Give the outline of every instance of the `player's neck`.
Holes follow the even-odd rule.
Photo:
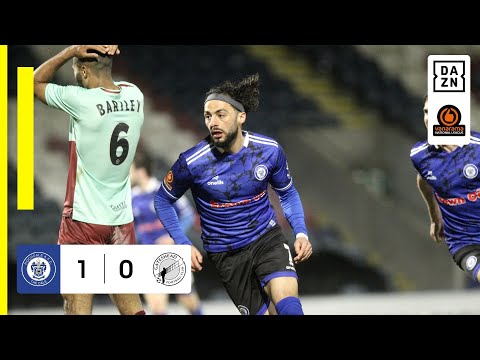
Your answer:
[[[119,90],[119,88],[114,82],[111,76],[105,76],[107,75],[103,76],[100,76],[93,80],[91,86],[93,88],[98,88],[100,87],[109,90]]]
[[[458,148],[458,145],[440,145],[440,147],[444,150],[449,153],[453,152],[454,150]]]
[[[109,90],[114,90],[118,91],[120,88],[111,81],[112,82],[104,82],[100,83],[99,87]]]
[[[245,139],[241,130],[239,130],[238,134],[235,139],[229,147],[225,149],[216,147],[222,153],[226,152],[228,153],[232,153],[232,154],[240,152],[243,147]]]

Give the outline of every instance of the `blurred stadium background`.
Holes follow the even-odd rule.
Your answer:
[[[156,161],[155,174],[161,178],[180,152],[195,144],[206,135],[203,120],[203,95],[212,85],[258,72],[262,80],[260,110],[249,115],[244,128],[275,137],[285,149],[295,183],[304,203],[314,254],[308,262],[299,265],[300,294],[305,300],[306,314],[413,313],[432,314],[480,313],[477,290],[452,261],[445,246],[435,244],[429,237],[428,214],[416,187],[415,173],[409,158],[410,146],[427,137],[422,115],[423,97],[427,90],[427,56],[433,54],[469,54],[472,62],[472,130],[480,130],[480,46],[448,45],[161,45],[123,45],[119,56],[114,59],[114,79],[136,83],[145,93],[145,122],[140,146],[153,154]],[[35,211],[16,211],[16,68],[20,66],[36,67],[66,46],[62,45],[9,45],[9,312],[13,314],[26,313],[61,313],[62,301],[59,295],[21,295],[16,293],[16,244],[56,244],[65,190],[68,161],[68,116],[35,102]],[[237,313],[207,259],[203,271],[196,275],[197,288],[207,307],[207,314]],[[54,81],[64,84],[74,84],[72,67],[67,63]],[[113,313],[114,309],[106,295],[99,295],[95,301],[101,313]],[[272,197],[286,235],[292,235],[272,192]],[[189,235],[193,242],[201,248],[198,224]]]

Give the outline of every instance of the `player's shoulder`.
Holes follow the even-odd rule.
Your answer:
[[[130,82],[126,81],[125,81],[121,80],[123,81],[114,81],[115,85],[122,87],[130,87],[139,88],[134,84]]]
[[[210,139],[210,136],[207,136],[201,141],[192,147],[186,150],[179,155],[184,158],[188,165],[192,162],[197,160],[207,154],[210,153],[214,146]]]
[[[47,92],[54,92],[73,93],[77,93],[88,92],[89,89],[76,85],[64,85],[53,83],[48,83],[46,88]]]
[[[425,141],[420,141],[414,144],[411,149],[410,152],[410,157],[416,157],[420,156],[425,153],[430,145],[429,145],[428,141],[424,140]]]
[[[470,143],[477,145],[480,145],[480,132],[476,131],[471,131],[470,134]]]
[[[62,85],[53,83],[49,83],[46,87],[45,92],[45,97],[48,105],[51,106],[64,109],[63,104],[67,102],[74,107],[82,107],[84,99],[88,99],[92,97],[88,89],[81,87],[77,85]],[[82,98],[82,101],[78,100]]]
[[[246,136],[248,136],[248,141],[253,143],[256,145],[278,148],[280,145],[277,140],[272,137],[261,134],[254,132],[248,131],[250,132],[247,132]]]
[[[143,93],[139,87],[133,83],[127,81],[123,81],[115,81],[114,83],[122,89],[125,89],[137,91],[143,94]]]

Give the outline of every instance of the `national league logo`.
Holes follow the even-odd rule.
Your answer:
[[[467,145],[470,141],[470,82],[471,76],[470,55],[430,55],[428,58],[428,143],[434,145]]]

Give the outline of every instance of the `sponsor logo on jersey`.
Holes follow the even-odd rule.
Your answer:
[[[220,179],[218,175],[214,177],[210,180],[212,181],[207,182],[207,185],[213,186],[216,185],[222,185],[224,184],[223,180]]]
[[[429,180],[437,180],[437,178],[434,174],[433,176],[433,171],[429,170],[427,173],[426,179]]]

